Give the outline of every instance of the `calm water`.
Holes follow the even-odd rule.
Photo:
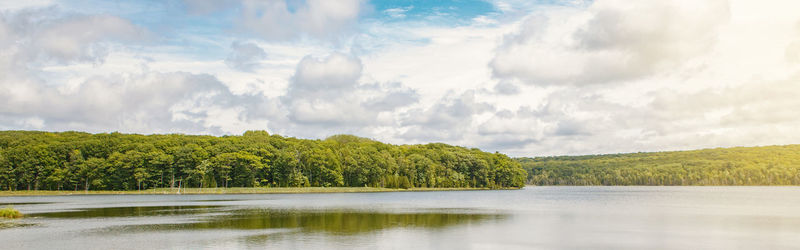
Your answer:
[[[800,249],[800,187],[528,187],[522,190],[486,191],[320,194],[208,195],[118,195],[19,197],[0,197],[0,206],[12,205],[29,217],[19,220],[0,222],[0,249],[229,249],[233,248],[284,249],[626,249]]]

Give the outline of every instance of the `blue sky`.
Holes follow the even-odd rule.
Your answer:
[[[344,0],[266,1],[247,0],[95,1],[26,0],[0,2],[0,129],[141,133],[236,134],[255,129],[304,138],[322,138],[342,132],[398,144],[440,142],[503,152],[516,156],[629,152],[800,143],[799,125],[800,39],[800,2],[773,0],[762,4],[736,0],[635,2],[618,0],[525,1],[515,0],[391,1]]]
[[[370,4],[374,6],[375,12],[369,17],[376,17],[383,20],[390,21],[397,18],[390,13],[396,13],[390,10],[403,10],[404,20],[411,20],[424,21],[429,20],[433,17],[441,17],[446,20],[458,23],[467,21],[478,16],[497,14],[498,10],[490,3],[485,1],[475,0],[439,1],[425,1],[421,0],[411,1],[390,1],[374,1]],[[442,23],[433,23],[437,25]]]
[[[200,58],[220,57],[218,41],[234,36],[245,38],[258,38],[245,30],[237,29],[236,17],[244,6],[236,1],[197,1],[208,2],[215,8],[208,10],[195,10],[192,1],[147,1],[76,1],[54,2],[54,6],[65,13],[78,14],[104,14],[118,16],[157,34],[158,43],[178,47],[182,50],[177,52]],[[427,26],[452,27],[470,25],[473,18],[484,16],[494,16],[502,14],[491,2],[479,0],[426,1],[388,1],[365,1],[362,12],[355,21],[357,28],[363,30],[376,23],[400,23]],[[304,5],[306,1],[287,1],[287,11],[292,12]],[[547,6],[552,3],[540,3]]]

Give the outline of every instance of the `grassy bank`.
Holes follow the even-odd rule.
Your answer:
[[[7,207],[0,209],[0,218],[13,219],[20,218],[24,215],[17,210],[11,207]]]
[[[403,192],[426,191],[456,191],[479,190],[490,190],[486,188],[423,188],[401,189],[386,188],[358,187],[295,187],[290,188],[188,188],[179,190],[176,188],[164,188],[143,190],[125,191],[50,191],[46,190],[32,191],[23,190],[19,191],[0,191],[0,196],[22,196],[45,195],[98,195],[121,194],[129,194],[133,195],[142,194],[241,194],[286,194],[309,193],[346,193],[369,192]]]

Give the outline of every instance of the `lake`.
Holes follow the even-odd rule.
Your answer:
[[[27,215],[24,219],[0,222],[1,249],[228,249],[235,248],[276,249],[618,249],[800,249],[800,187],[529,187],[519,190],[363,193],[212,195],[94,195],[15,197],[0,197],[0,207],[11,205]]]

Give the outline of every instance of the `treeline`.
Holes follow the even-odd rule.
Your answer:
[[[522,158],[516,159],[528,173],[528,183],[535,185],[800,185],[800,145],[723,148],[688,151],[599,155]]]
[[[526,174],[519,163],[500,153],[490,153],[438,143],[423,145],[392,145],[350,135],[336,135],[323,140],[300,139],[271,135],[264,131],[249,131],[240,136],[150,135],[112,133],[94,134],[74,132],[0,131],[0,190],[131,190],[170,187],[336,187],[340,186],[404,188],[421,187],[469,187],[492,188],[521,187],[525,184]]]

